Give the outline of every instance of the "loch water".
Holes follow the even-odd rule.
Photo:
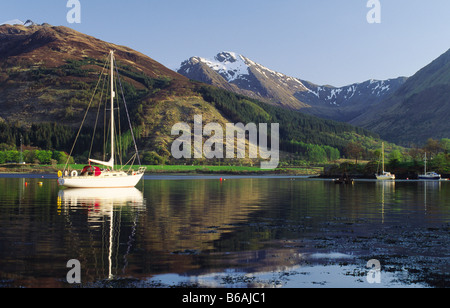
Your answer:
[[[328,180],[283,176],[146,176],[134,189],[91,189],[83,190],[65,189],[59,186],[54,175],[1,175],[0,180],[0,287],[124,287],[191,287],[232,288],[275,287],[279,288],[330,287],[450,287],[450,182],[398,181],[380,182],[368,180],[357,181],[352,185],[338,185]],[[70,284],[67,280],[69,260],[79,260],[81,284]],[[379,268],[366,267],[371,259],[379,262]]]

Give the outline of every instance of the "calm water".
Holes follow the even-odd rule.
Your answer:
[[[38,176],[22,178],[4,177],[0,178],[0,287],[71,287],[66,280],[68,260],[80,260],[82,285],[89,287],[118,286],[149,287],[191,286],[220,287],[371,287],[382,286],[409,287],[450,286],[450,182],[420,182],[412,181],[380,183],[373,181],[359,181],[352,185],[337,185],[329,181],[282,177],[257,177],[251,178],[227,177],[223,182],[216,176],[204,177],[148,176],[134,189],[92,190],[61,190],[55,179]],[[381,263],[380,284],[368,284],[366,262],[375,258]]]

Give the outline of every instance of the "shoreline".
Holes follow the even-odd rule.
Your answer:
[[[150,176],[153,175],[190,175],[194,176],[211,175],[257,176],[302,176],[321,179],[336,179],[342,177],[342,175],[329,173],[325,171],[320,167],[283,167],[272,170],[264,170],[254,167],[232,166],[196,166],[174,165],[165,165],[163,166],[148,166],[144,175]],[[30,165],[23,165],[13,164],[9,166],[0,166],[0,175],[18,175],[23,174],[36,175],[40,174],[51,175],[55,175],[64,168],[60,166]],[[371,180],[376,179],[374,175],[370,174],[348,174],[348,177],[354,180]],[[396,174],[396,180],[418,180],[417,176],[410,173]],[[450,175],[446,174],[442,174],[442,180],[448,180]],[[77,165],[74,170],[81,169]]]
[[[294,167],[278,168],[274,170],[264,170],[253,167],[231,166],[171,166],[148,166],[145,175],[174,175],[178,174],[191,175],[256,175],[280,175],[303,176],[318,177],[321,175],[320,168],[314,167],[306,167],[302,168],[298,167]],[[13,165],[6,167],[4,166],[0,167],[0,175],[9,174],[56,174],[64,168],[58,168],[58,166],[48,166]],[[73,168],[76,170],[80,168]]]

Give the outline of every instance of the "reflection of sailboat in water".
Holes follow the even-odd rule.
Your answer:
[[[441,182],[439,181],[423,181],[424,189],[424,203],[425,215],[427,212],[427,207],[428,203],[427,196],[429,192],[435,190],[440,191],[441,187]]]
[[[114,279],[113,266],[113,253],[117,260],[119,245],[120,245],[119,238],[121,227],[122,217],[122,212],[126,208],[130,208],[137,213],[145,210],[145,204],[142,192],[135,188],[119,188],[117,189],[67,189],[59,191],[58,200],[58,207],[68,216],[73,211],[88,209],[88,222],[91,227],[97,228],[99,223],[106,225],[107,218],[109,218],[108,248],[106,247],[108,254],[108,279]],[[127,251],[123,258],[129,253],[131,247],[127,247]],[[136,221],[133,221],[133,229],[136,228]],[[130,236],[134,236],[135,229]],[[130,239],[128,244],[134,242]],[[119,265],[116,260],[116,267]],[[134,215],[136,220],[138,216]],[[102,237],[102,245],[104,240]]]
[[[378,189],[381,185],[381,209],[382,219],[382,223],[384,223],[385,213],[385,194],[388,193],[393,193],[395,190],[395,181],[377,181],[376,184]]]

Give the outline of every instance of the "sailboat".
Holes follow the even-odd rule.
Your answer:
[[[437,172],[427,172],[427,155],[425,152],[424,163],[424,174],[420,175],[419,174],[419,179],[422,180],[439,180],[441,179],[441,175],[436,173]]]
[[[382,173],[377,173],[376,176],[377,180],[395,180],[395,175],[385,171],[385,167],[384,142],[382,144]]]
[[[58,172],[58,181],[59,185],[70,188],[126,188],[135,187],[142,178],[145,171],[145,167],[141,167],[136,171],[131,169],[127,172],[120,170],[115,170],[115,133],[114,110],[114,100],[115,96],[114,85],[114,51],[110,51],[110,64],[111,70],[110,74],[111,88],[111,103],[110,107],[111,111],[110,127],[111,143],[111,157],[109,161],[102,161],[89,158],[89,165],[84,167],[79,174],[78,171],[74,170],[70,173],[66,170]],[[137,147],[132,129],[130,128],[132,134],[136,152],[134,157],[138,157]],[[104,166],[101,168],[90,164],[94,164]]]

